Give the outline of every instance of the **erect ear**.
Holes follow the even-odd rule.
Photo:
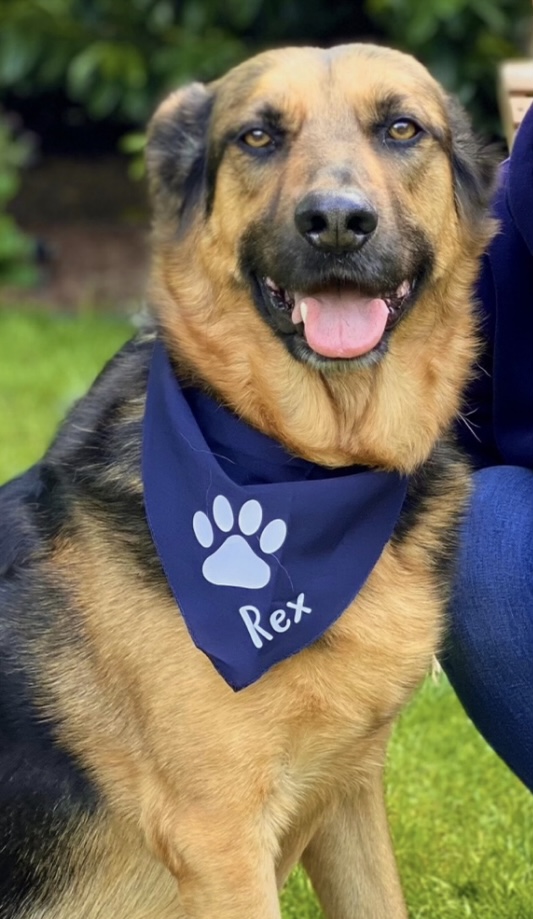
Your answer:
[[[171,94],[158,108],[149,126],[146,152],[147,168],[150,190],[156,210],[168,217],[181,218],[188,209],[199,202],[205,182],[205,175],[208,129],[214,95],[201,83],[194,83]]]
[[[451,135],[451,155],[454,178],[457,207],[464,217],[474,224],[478,223],[484,219],[495,187],[497,160],[494,147],[483,144],[473,133],[469,119],[461,105],[452,97],[447,97],[447,103]]]

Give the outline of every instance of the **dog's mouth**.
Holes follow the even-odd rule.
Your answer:
[[[346,282],[328,285],[309,292],[296,290],[291,292],[277,284],[272,278],[256,276],[255,280],[270,317],[283,335],[292,334],[301,338],[310,351],[323,358],[331,360],[356,360],[379,350],[387,335],[397,324],[413,301],[418,279],[405,279],[392,290],[377,293],[367,291]]]

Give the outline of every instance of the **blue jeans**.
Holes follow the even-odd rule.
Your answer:
[[[467,713],[486,740],[529,789],[533,791],[533,471],[518,467],[500,466],[483,469],[475,474],[475,488],[469,513],[464,525],[462,545],[450,615],[450,623],[442,664]]]

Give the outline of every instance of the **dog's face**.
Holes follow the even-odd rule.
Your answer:
[[[171,96],[156,114],[149,139],[148,163],[156,210],[155,307],[174,346],[197,373],[253,422],[309,455],[313,451],[273,419],[279,408],[293,433],[302,412],[286,407],[292,398],[298,404],[302,385],[313,394],[306,411],[320,412],[321,398],[337,406],[337,442],[328,455],[328,462],[354,461],[347,429],[360,423],[378,397],[378,389],[393,371],[401,390],[411,361],[437,370],[438,351],[450,345],[450,359],[460,363],[453,375],[455,408],[472,348],[468,298],[478,255],[489,237],[485,211],[493,172],[475,146],[462,115],[418,62],[397,52],[363,44],[324,50],[302,48],[269,52],[250,60],[210,86],[194,85]],[[383,450],[379,458],[359,439],[354,451],[361,461],[387,462]],[[253,386],[263,395],[239,397],[235,392]],[[443,428],[444,416],[432,428]]]

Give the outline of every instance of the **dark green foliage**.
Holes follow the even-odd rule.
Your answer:
[[[30,242],[17,227],[14,220],[6,211],[7,206],[17,193],[19,185],[19,170],[27,162],[31,149],[29,141],[23,137],[16,137],[8,121],[0,109],[0,284],[21,284],[30,283],[34,278],[34,273],[29,261],[32,248]]]
[[[515,55],[527,38],[527,19],[532,16],[529,0],[371,0],[310,3],[306,0],[160,0],[2,0],[0,7],[0,88],[15,88],[17,95],[32,94],[48,89],[65,88],[71,99],[82,104],[91,116],[98,118],[110,116],[141,124],[167,89],[191,79],[212,79],[233,64],[266,46],[294,43],[328,44],[360,38],[372,38],[407,49],[424,60],[448,87],[459,92],[463,101],[474,110],[485,127],[493,129],[496,123],[494,88],[496,64],[500,59]]]
[[[451,91],[457,94],[477,123],[488,133],[501,133],[495,101],[496,72],[499,61],[527,53],[527,44],[532,32],[533,18],[530,0],[411,0],[366,0],[366,6],[375,23],[381,26],[390,43],[415,55],[427,65],[435,77]]]
[[[222,4],[216,0],[42,0],[2,0],[0,7],[0,87],[16,87],[17,93],[33,93],[37,90],[65,87],[71,99],[82,102],[92,116],[98,118],[115,114],[128,121],[144,122],[158,99],[170,88],[191,79],[209,80],[218,76],[232,65],[267,45],[301,41],[335,41],[345,36],[348,22],[351,36],[357,34],[359,23],[365,20],[364,12],[355,13],[353,3],[340,2],[333,12],[325,2],[312,12],[302,0],[229,0]]]
[[[170,87],[193,77],[209,80],[247,54],[241,36],[258,3],[243,4],[230,0],[224,4],[224,18],[220,17],[213,2],[194,2],[174,3],[169,0],[2,0],[0,7],[0,87],[16,87],[17,93],[33,93],[37,90],[65,87],[71,99],[82,102],[92,116],[99,118],[112,113],[130,121],[144,122],[158,97]]]

